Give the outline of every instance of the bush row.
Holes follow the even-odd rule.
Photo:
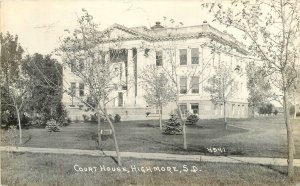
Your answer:
[[[90,116],[83,114],[83,116],[82,114],[84,121],[89,122],[98,122],[98,116],[95,112],[95,114],[91,114]],[[121,116],[118,114],[117,113],[114,117],[110,114],[108,114],[108,116],[110,120],[111,121],[117,123],[121,121]],[[100,122],[107,122],[107,120],[105,116],[101,115],[100,116]]]

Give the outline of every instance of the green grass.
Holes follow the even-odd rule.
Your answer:
[[[281,118],[277,119],[260,119],[252,120],[248,119],[240,120],[230,120],[230,125],[227,131],[223,131],[223,124],[222,120],[201,120],[200,124],[193,126],[187,126],[187,136],[188,150],[183,150],[183,139],[181,135],[171,136],[173,135],[163,135],[159,129],[158,122],[153,120],[145,121],[126,121],[115,124],[118,142],[121,151],[146,152],[163,152],[179,154],[207,154],[207,147],[222,147],[226,149],[226,155],[250,156],[269,157],[286,157],[286,137],[285,126]],[[93,149],[98,149],[97,145],[97,124],[85,123],[72,123],[71,125],[62,128],[60,132],[51,133],[44,129],[29,129],[23,131],[23,138],[25,142],[24,146],[37,147],[60,148]],[[297,124],[300,120],[294,120],[294,127],[296,151],[296,158],[300,158],[300,124]],[[3,136],[2,145],[17,144],[18,138],[18,131],[15,131],[17,136],[8,135],[7,131],[1,131]],[[109,138],[103,141],[101,148],[104,150],[114,150],[113,140]],[[102,124],[103,129],[109,129],[108,124]]]
[[[21,185],[35,186],[60,185],[69,186],[86,185],[90,186],[95,185],[173,185],[249,185],[292,185],[294,182],[287,179],[284,167],[269,167],[257,165],[241,164],[208,163],[202,162],[184,162],[139,160],[133,159],[123,159],[123,166],[130,170],[130,165],[152,167],[156,166],[171,167],[177,167],[178,170],[182,170],[183,164],[189,167],[196,166],[200,171],[196,173],[192,172],[173,173],[167,172],[137,172],[108,172],[100,171],[98,167],[96,172],[77,172],[73,169],[76,164],[82,167],[94,166],[99,167],[99,165],[113,167],[117,166],[111,158],[107,157],[96,157],[86,156],[64,155],[42,154],[20,153],[14,153],[9,155],[6,152],[2,154],[2,183],[8,185],[16,186]],[[295,183],[300,180],[300,174],[299,169],[296,169]]]

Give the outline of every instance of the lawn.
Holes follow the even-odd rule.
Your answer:
[[[25,153],[17,153],[9,154],[3,151],[2,156],[2,183],[6,185],[16,186],[57,185],[71,186],[84,185],[109,185],[178,185],[275,185],[292,185],[296,182],[300,182],[300,170],[296,168],[296,173],[294,181],[289,181],[284,173],[286,168],[282,167],[265,166],[245,164],[231,164],[217,163],[195,162],[152,161],[147,160],[127,159],[123,159],[123,168],[129,171],[123,172],[111,171],[107,171],[107,167],[114,168],[118,167],[111,158],[107,157],[78,156],[72,155],[37,154]],[[148,171],[144,173],[132,171],[131,166],[152,168],[152,172]],[[81,167],[97,167],[93,171],[85,172],[76,172]],[[163,171],[162,166],[167,170],[168,167],[176,167],[177,172],[174,171]],[[184,173],[184,164],[190,170]],[[154,171],[154,167],[160,167],[160,172]],[[198,172],[192,172],[194,166],[198,168]],[[106,167],[106,171],[101,171],[100,166]],[[77,165],[74,169],[74,165]]]
[[[115,124],[118,142],[121,151],[146,152],[163,152],[179,154],[208,154],[207,148],[212,147],[221,147],[226,149],[226,155],[248,156],[271,157],[286,157],[286,137],[285,126],[282,118],[278,118],[268,119],[260,119],[252,120],[248,119],[242,120],[230,120],[230,124],[227,131],[223,131],[223,124],[221,120],[201,120],[200,124],[193,126],[187,126],[187,134],[188,150],[184,150],[182,142],[183,140],[181,135],[165,135],[160,132],[157,121],[152,120],[146,121],[126,121]],[[98,149],[97,144],[97,124],[78,122],[62,128],[60,132],[51,133],[44,129],[32,129],[24,130],[23,133],[25,143],[21,146],[57,148],[94,149]],[[300,158],[300,120],[294,120],[294,129],[296,149],[296,158]],[[15,137],[9,136],[7,131],[2,131],[2,145],[12,145],[17,144],[17,130]],[[101,147],[104,150],[114,150],[113,141],[111,137],[103,140]],[[104,129],[108,129],[108,124],[102,124]]]

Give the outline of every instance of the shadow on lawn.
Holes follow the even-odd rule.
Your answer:
[[[155,123],[150,124],[152,123],[140,123],[136,125],[139,127],[145,127],[156,128],[160,128],[158,127],[160,126]]]
[[[279,169],[283,168],[282,167],[273,165],[260,164],[256,164],[264,168],[266,168],[278,173],[282,175],[286,175],[285,176],[288,174],[284,171]],[[233,157],[227,157],[227,158],[235,160],[240,162],[241,163],[249,165],[253,165],[250,163],[248,163],[244,161],[237,159]]]
[[[186,151],[184,148],[180,147],[179,146],[175,144],[165,143],[161,141],[159,141],[152,139],[140,138],[136,138],[134,139],[148,142],[162,145],[166,147],[166,150],[168,147],[170,151],[171,150],[173,153],[180,152],[198,152],[206,154],[209,153],[206,147],[202,146],[192,147],[188,147],[188,148]]]
[[[24,142],[23,141],[23,145],[27,143],[32,139],[32,135],[29,135],[28,139]]]
[[[279,167],[276,167],[272,165],[268,165],[258,164],[261,166],[274,171],[274,172],[278,172],[280,174],[287,176],[287,172],[280,170],[279,171]]]

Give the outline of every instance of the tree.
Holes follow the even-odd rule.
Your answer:
[[[273,104],[267,104],[266,107],[266,112],[269,116],[273,111],[273,106],[274,108]]]
[[[17,119],[19,130],[19,143],[22,144],[22,128],[21,117],[23,114],[25,106],[28,102],[28,98],[31,93],[31,86],[32,88],[31,82],[30,82],[28,77],[20,70],[16,79],[8,84],[7,89],[3,89],[5,92],[5,98],[9,98],[8,99],[2,100],[4,105],[6,105],[9,107],[13,108],[17,117]]]
[[[296,110],[297,101],[295,100],[300,99],[299,94],[300,96],[300,77],[299,72],[298,75],[292,87],[290,92],[291,100],[291,101],[295,108],[295,110],[293,114],[293,119],[296,119],[297,115],[297,108]],[[298,69],[298,73],[299,71],[300,73],[300,69]]]
[[[150,106],[154,106],[159,109],[159,122],[160,130],[162,130],[162,118],[163,106],[174,100],[175,96],[175,91],[174,87],[170,86],[170,84],[166,83],[168,81],[168,77],[162,72],[159,71],[157,67],[153,66],[150,66],[145,69],[144,69],[142,73],[141,78],[143,81],[144,89],[146,93],[144,97],[146,101]]]
[[[155,51],[148,55],[156,60],[156,65],[160,72],[164,74],[167,80],[163,86],[174,87],[173,99],[175,103],[177,109],[179,113],[180,123],[182,127],[183,141],[183,148],[187,150],[186,120],[184,111],[180,108],[180,101],[191,91],[195,91],[192,93],[199,93],[199,88],[200,84],[206,81],[210,76],[211,71],[207,70],[209,66],[213,60],[212,49],[210,45],[212,41],[209,39],[205,40],[205,42],[201,43],[201,48],[195,48],[194,53],[193,63],[198,64],[202,63],[202,65],[192,65],[188,68],[184,68],[187,66],[187,51],[183,49],[182,53],[178,52],[178,51],[182,45],[186,45],[184,37],[179,37],[181,33],[176,31],[178,29],[174,29],[167,34],[167,40],[161,43],[154,42],[155,40],[148,43],[144,43],[142,47],[146,49],[150,49],[150,51]],[[207,56],[203,59],[199,59],[200,50],[205,51]],[[178,27],[177,23],[172,19],[170,18],[171,28],[175,28]],[[181,89],[181,82],[185,83],[184,89]],[[160,33],[156,36],[154,32],[153,37],[158,37]],[[152,68],[149,64],[146,68]],[[180,75],[181,76],[186,78],[181,79]],[[168,18],[164,18],[165,22]],[[179,25],[183,25],[180,22]],[[188,81],[189,78],[192,81]]]
[[[249,92],[248,103],[249,101],[249,106],[252,107],[252,111],[253,119],[255,116],[255,109],[268,101],[268,98],[271,98],[271,84],[269,81],[267,71],[263,68],[259,66],[255,65],[255,62],[250,62],[252,63],[248,63],[246,69],[248,82],[247,80],[247,87]]]
[[[208,79],[208,86],[204,87],[205,91],[209,92],[211,96],[211,100],[216,104],[220,104],[220,102],[223,106],[224,126],[225,130],[227,130],[227,111],[226,106],[227,108],[227,103],[235,94],[237,88],[235,84],[234,75],[234,71],[224,65],[219,66],[221,67],[216,68],[216,72],[214,76]]]
[[[46,119],[54,118],[57,119],[61,118],[62,111],[57,109],[61,106],[62,92],[62,66],[54,59],[49,55],[44,56],[36,53],[32,56],[27,56],[22,63],[22,67],[25,73],[28,74],[29,78],[32,83],[32,88],[31,93],[27,107],[28,107],[28,112],[32,112],[37,113],[44,115]]]
[[[163,132],[164,134],[171,135],[177,135],[182,133],[182,128],[179,121],[178,122],[178,118],[177,114],[171,114],[169,119],[170,120],[166,121],[166,126]]]
[[[20,65],[22,57],[23,52],[22,48],[18,42],[18,36],[13,36],[8,32],[5,36],[2,32],[0,35],[1,47],[1,103],[1,117],[3,112],[7,111],[11,113],[10,114],[14,111],[17,117],[18,124],[19,128],[19,141],[22,145],[22,133],[21,118],[20,118],[22,110],[24,107],[24,103],[26,102],[28,93],[30,89],[29,84],[25,75],[21,72]]]
[[[168,81],[165,82],[169,84],[168,86],[174,87],[174,101],[177,109],[181,124],[183,137],[183,148],[187,149],[186,119],[185,112],[181,107],[181,101],[185,98],[186,94],[191,93],[199,94],[201,84],[205,83],[207,79],[211,76],[213,70],[209,67],[214,65],[215,54],[223,52],[218,49],[214,48],[214,46],[227,45],[225,46],[232,49],[235,47],[230,47],[229,44],[225,44],[217,39],[206,38],[202,41],[199,41],[199,48],[195,47],[191,55],[191,63],[194,65],[187,65],[188,58],[187,49],[181,49],[182,45],[187,45],[188,43],[185,38],[177,27],[184,24],[180,23],[178,24],[172,19],[167,19],[165,16],[163,21],[171,23],[163,42],[157,42],[156,38],[161,37],[162,32],[158,32],[156,36],[153,32],[153,36],[154,40],[147,43],[146,42],[141,46],[144,48],[155,52],[150,52],[149,57],[153,57],[156,61],[156,65],[159,71],[163,73],[167,77]],[[200,54],[202,54],[203,58],[199,58]],[[149,64],[146,68],[150,68]],[[161,28],[160,24],[158,27]],[[200,33],[199,37],[201,37]],[[194,47],[195,43],[193,43]]]
[[[245,0],[233,0],[228,7],[224,4],[216,3],[203,3],[202,6],[209,9],[207,10],[214,15],[214,20],[228,27],[240,32],[245,40],[248,44],[249,55],[262,63],[268,70],[268,74],[272,81],[274,86],[278,88],[281,92],[281,96],[278,96],[284,108],[284,119],[287,131],[288,153],[288,176],[293,178],[294,174],[293,160],[294,158],[294,145],[293,140],[292,127],[289,116],[288,94],[297,76],[297,73],[295,67],[295,58],[297,55],[297,50],[299,38],[300,17],[298,9],[299,7],[298,0],[266,0],[256,0],[254,5],[251,1]]]
[[[269,115],[273,113],[273,111],[274,105],[270,103],[266,103],[268,104],[262,104],[259,109],[259,114],[268,114]]]
[[[1,49],[1,74],[3,78],[4,82],[1,81],[1,85],[3,85],[8,86],[10,82],[11,81],[15,79],[18,75],[19,67],[22,57],[22,55],[24,51],[23,49],[18,42],[18,36],[14,36],[12,35],[8,32],[5,36],[3,33],[0,33]]]
[[[113,93],[114,93],[116,86],[121,86],[121,82],[118,82],[119,73],[116,69],[115,59],[119,58],[123,54],[124,50],[112,50],[109,48],[118,48],[121,44],[116,41],[111,44],[107,44],[108,33],[100,32],[98,29],[98,25],[93,22],[93,18],[87,11],[83,9],[83,15],[77,19],[78,26],[72,33],[66,29],[67,35],[63,39],[59,49],[57,51],[62,58],[65,66],[71,69],[76,76],[80,77],[89,90],[88,97],[90,97],[89,102],[80,97],[76,97],[79,99],[93,110],[95,111],[98,117],[98,141],[100,147],[101,141],[101,115],[104,115],[108,122],[112,131],[117,157],[118,164],[121,166],[121,160],[115,130],[111,120],[110,119],[107,112],[107,104],[115,97]],[[64,88],[71,95],[72,90]]]

